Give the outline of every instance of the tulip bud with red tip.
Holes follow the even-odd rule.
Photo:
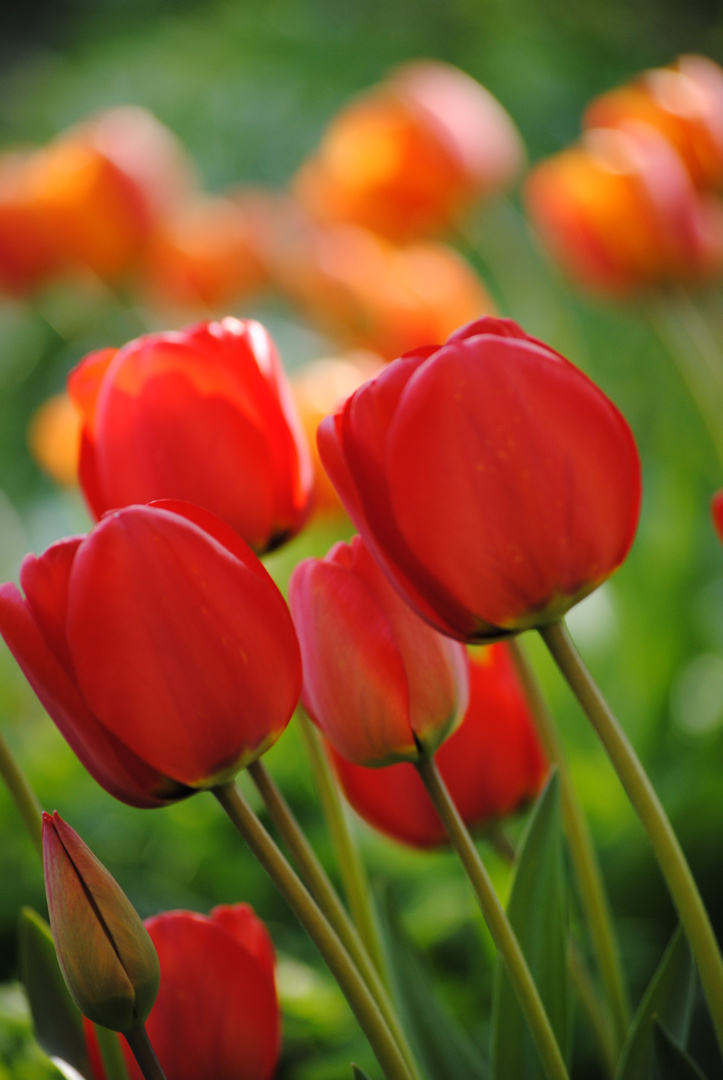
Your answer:
[[[93,1022],[116,1031],[126,1032],[145,1023],[158,993],[160,975],[158,958],[152,942],[138,915],[116,882],[75,832],[58,815],[43,813],[43,862],[51,928],[61,969],[71,994],[81,1013]]]
[[[307,559],[296,567],[290,581],[289,600],[300,643],[304,676],[303,699],[306,710],[334,746],[349,760],[366,765],[385,765],[397,761],[416,761],[431,755],[460,722],[467,704],[468,684],[464,649],[425,625],[402,600],[366,550],[363,540],[357,536],[350,544],[338,543],[324,559]]]
[[[199,504],[230,523],[256,552],[269,551],[297,532],[305,520],[312,479],[309,454],[274,343],[260,323],[227,318],[219,322],[202,322],[184,331],[144,335],[118,350],[107,349],[88,355],[69,377],[69,394],[84,416],[79,474],[86,499],[97,518],[109,509],[160,499],[180,499]]]
[[[19,576],[25,596],[12,584],[0,585],[0,631],[43,705],[83,764],[106,790],[129,805],[154,807],[226,781],[271,746],[285,728],[298,700],[301,678],[299,649],[289,611],[275,584],[251,550],[229,526],[194,505],[169,503],[153,506],[133,506],[107,516],[86,536],[59,541],[39,557],[27,556]]]
[[[145,924],[160,960],[161,980],[157,1001],[148,1019],[146,1030],[168,1080],[271,1080],[279,1057],[280,1020],[274,980],[274,951],[267,929],[247,904],[216,907],[208,917],[185,911],[167,912],[150,919]],[[87,1024],[86,1035],[94,1080],[107,1080],[92,1028]],[[144,1080],[126,1043],[122,1043],[130,1080]]]
[[[525,697],[504,644],[500,643],[487,648],[478,659],[469,659],[470,698],[463,722],[438,750],[435,761],[456,808],[469,828],[479,828],[510,814],[538,793],[547,774],[547,765]],[[370,825],[398,842],[421,849],[447,843],[447,834],[414,766],[403,762],[384,769],[371,769],[350,763],[328,743],[332,763],[349,804]]]
[[[558,353],[524,333],[513,321],[485,318],[461,328],[442,346],[417,350],[398,360],[354,393],[338,413],[321,422],[318,438],[322,461],[368,548],[407,601],[438,630],[468,642],[490,640],[553,621],[604,581],[624,561],[635,534],[641,499],[640,464],[631,431],[619,411],[591,381]]]

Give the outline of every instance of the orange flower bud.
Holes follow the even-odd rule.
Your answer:
[[[28,429],[28,442],[31,453],[37,462],[52,479],[64,486],[75,486],[78,482],[78,464],[81,435],[81,414],[68,395],[63,393],[55,395],[45,401],[34,413]]]
[[[656,129],[677,151],[697,186],[708,188],[723,186],[723,70],[713,61],[701,56],[683,56],[672,67],[646,71],[633,82],[596,98],[587,108],[583,124],[588,128],[625,127],[630,121],[642,121]]]
[[[532,170],[526,186],[526,203],[531,219],[552,253],[573,281],[596,291],[624,295],[668,281],[699,279],[720,268],[723,251],[723,212],[712,200],[704,200],[695,190],[683,164],[673,148],[650,126],[632,121],[623,129],[596,129],[586,132],[581,144],[542,162]]]
[[[145,1023],[158,993],[160,974],[158,958],[152,942],[139,917],[117,883],[75,832],[57,815],[43,813],[43,860],[50,922],[59,962],[69,989],[80,1011],[90,1020],[116,1031],[128,1031]]]
[[[499,644],[486,648],[477,659],[469,658],[470,700],[462,723],[436,752],[436,763],[459,813],[469,828],[480,828],[515,811],[539,792],[547,773],[547,765],[525,697],[505,645]],[[414,766],[404,762],[381,769],[366,768],[347,761],[328,743],[332,763],[349,804],[368,824],[403,844],[423,848],[447,843],[447,834]]]
[[[359,96],[333,120],[318,152],[301,170],[294,186],[301,203],[322,220],[355,222],[400,242],[447,228],[472,201],[504,188],[518,171],[524,154],[519,134],[507,113],[491,94],[462,71],[437,61],[416,61],[397,68],[384,83]]]

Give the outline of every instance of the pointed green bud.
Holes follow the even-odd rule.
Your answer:
[[[138,915],[116,882],[77,834],[58,815],[43,813],[43,851],[46,891],[52,932],[60,965],[71,994],[81,1012],[93,1022],[116,1031],[127,1032],[145,1022],[156,998],[160,979],[159,963],[154,946]]]

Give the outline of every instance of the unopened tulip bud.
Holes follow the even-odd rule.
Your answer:
[[[158,958],[152,942],[138,915],[116,882],[75,832],[56,814],[43,813],[43,853],[46,888],[51,927],[60,965],[70,992],[80,1011],[90,1020],[110,1029],[125,1032],[144,1024],[157,996],[160,978]]]

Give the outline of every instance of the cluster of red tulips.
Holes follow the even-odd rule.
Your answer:
[[[716,1034],[723,1047],[723,960],[685,857],[642,765],[570,641],[563,616],[620,568],[633,543],[641,504],[641,470],[633,434],[618,408],[573,363],[505,318],[494,317],[484,290],[460,256],[427,238],[452,227],[475,201],[506,186],[522,162],[521,143],[509,118],[480,85],[443,64],[406,65],[339,115],[292,185],[294,197],[201,195],[175,141],[147,115],[120,109],[81,126],[41,150],[5,157],[0,178],[0,282],[26,296],[60,273],[92,273],[109,282],[142,281],[180,306],[224,303],[271,278],[343,343],[374,348],[382,357],[334,369],[335,393],[321,405],[317,465],[274,343],[261,323],[228,316],[92,352],[70,373],[67,389],[79,423],[78,475],[94,527],[23,560],[19,583],[0,586],[0,632],[41,702],[85,768],[110,795],[134,807],[155,808],[210,791],[278,887],[345,994],[387,1080],[424,1078],[387,983],[384,958],[363,887],[343,904],[262,761],[296,713],[334,820],[339,862],[355,856],[338,791],[371,827],[413,848],[451,844],[470,880],[500,958],[496,1009],[520,1010],[526,1040],[496,1038],[492,1053],[499,1080],[520,1076],[508,1063],[529,1044],[530,1075],[568,1079],[567,935],[549,932],[559,984],[550,998],[525,930],[501,904],[473,838],[515,811],[536,803],[521,859],[532,874],[545,815],[561,791],[563,822],[590,936],[595,1029],[610,1075],[636,1048],[687,1068],[684,1046],[631,1018],[604,889],[561,743],[518,638],[538,631],[600,738],[654,849],[697,966]],[[272,1080],[281,1049],[273,947],[262,921],[241,901],[203,915],[168,911],[142,923],[118,885],[60,815],[44,814],[42,844],[51,931],[73,1005],[85,1018],[83,1048],[67,1063],[92,1080],[206,1080]],[[711,192],[723,172],[723,74],[705,60],[687,58],[590,108],[589,144],[537,169],[527,188],[533,215],[570,269],[589,283],[618,292],[718,267],[717,205]],[[294,568],[287,602],[260,560],[305,529],[315,497],[315,467],[346,509],[359,535]],[[288,860],[234,782],[246,768],[288,853]],[[40,843],[40,817],[18,769],[7,780],[32,836]],[[634,215],[635,228],[610,223],[620,206]]]

